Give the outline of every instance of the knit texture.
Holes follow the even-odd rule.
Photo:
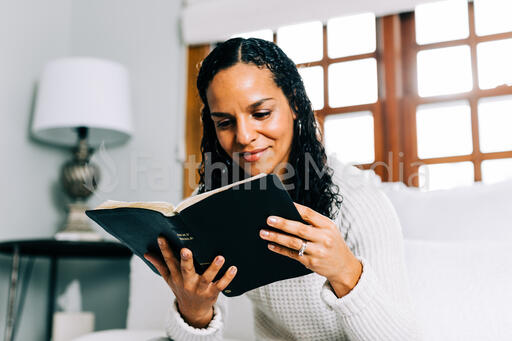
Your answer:
[[[398,217],[389,199],[379,188],[380,178],[373,173],[364,172],[352,166],[343,164],[331,156],[328,163],[334,170],[333,180],[339,187],[344,201],[334,220],[349,248],[363,265],[363,272],[356,286],[345,296],[338,298],[326,278],[315,273],[280,281],[254,289],[246,293],[253,303],[255,330],[257,340],[336,340],[365,341],[413,341],[421,339],[410,297],[405,268],[402,233]],[[199,329],[190,326],[181,317],[174,304],[168,319],[167,335],[175,341],[205,341],[222,340],[223,317],[227,313],[225,303],[219,299],[214,307],[215,315],[207,328]]]

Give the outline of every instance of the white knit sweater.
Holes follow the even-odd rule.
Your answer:
[[[347,244],[356,257],[362,262],[363,272],[356,286],[345,296],[338,299],[326,278],[315,273],[291,279],[276,282],[250,291],[246,293],[253,303],[256,337],[260,340],[329,340],[372,341],[412,341],[421,339],[416,323],[415,313],[412,307],[406,276],[401,228],[397,215],[390,201],[378,187],[381,179],[373,173],[363,172],[352,166],[347,166],[329,156],[329,164],[334,170],[334,181],[339,187],[344,200],[335,220]],[[177,341],[205,341],[222,340],[223,318],[226,313],[226,305],[219,299],[214,307],[214,317],[207,328],[199,329],[188,325],[182,318],[176,308],[176,301],[172,306],[166,332],[170,338]]]

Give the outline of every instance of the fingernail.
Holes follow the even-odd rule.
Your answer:
[[[273,216],[269,216],[271,217],[268,217],[268,222],[272,224],[277,222],[278,218],[277,220],[277,217]]]
[[[164,245],[164,241],[163,238],[158,238],[157,240],[159,245],[162,246]]]
[[[264,237],[268,237],[269,236],[269,232],[265,230],[260,230],[260,235]]]
[[[184,249],[181,253],[181,257],[184,259],[187,259],[188,258],[188,254]]]
[[[215,261],[216,264],[220,265],[222,262],[222,258],[221,257],[217,257]]]
[[[237,271],[236,267],[231,267],[229,271],[230,271],[231,275],[232,274],[236,273],[236,269]]]

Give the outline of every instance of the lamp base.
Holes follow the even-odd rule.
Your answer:
[[[58,240],[87,241],[98,241],[104,238],[97,232],[92,229],[89,223],[89,219],[86,215],[85,212],[88,208],[86,204],[82,203],[68,203],[69,210],[66,224],[64,229],[55,234],[54,238]]]

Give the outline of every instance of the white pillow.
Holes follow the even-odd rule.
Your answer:
[[[165,330],[166,316],[167,318],[170,305],[173,301],[174,295],[170,288],[161,277],[152,272],[150,268],[137,256],[133,256],[130,262],[130,285],[129,304],[127,316],[127,329],[156,329]]]
[[[472,186],[437,191],[423,192],[416,188],[410,188],[401,183],[383,183],[379,185],[390,199],[398,214],[402,226],[404,237],[414,239],[445,240],[507,240],[512,241],[512,181],[505,181],[500,183],[490,184],[477,183]]]
[[[425,335],[424,340],[447,341],[480,341],[484,340],[501,341],[512,341],[512,314],[510,310],[512,306],[512,242],[479,242],[475,241],[455,242],[438,242],[405,240],[405,255],[412,295],[416,305],[419,319]]]
[[[165,337],[165,333],[161,330],[121,330],[117,329],[115,330],[101,331],[88,334],[72,340],[75,341],[144,341],[168,341],[169,339]]]

